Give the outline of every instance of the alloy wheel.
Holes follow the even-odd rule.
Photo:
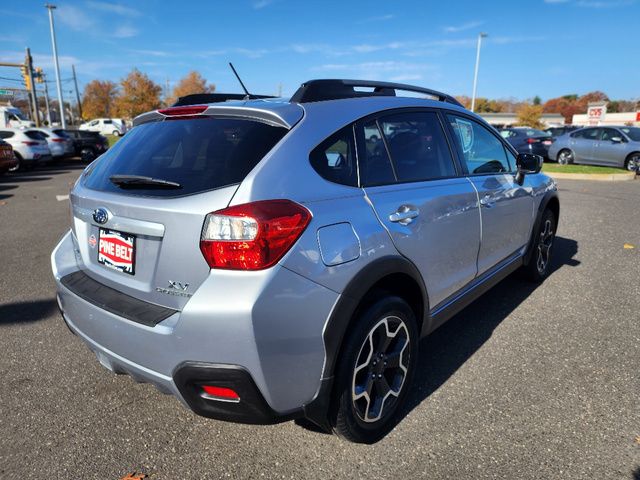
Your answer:
[[[388,316],[381,320],[370,330],[361,347],[356,360],[352,383],[352,401],[355,412],[362,421],[369,423],[378,421],[392,411],[405,382],[407,376],[409,363],[409,352],[407,348],[410,342],[409,332],[403,320],[395,316]]]
[[[635,155],[630,158],[629,159],[626,165],[628,171],[636,172],[640,170],[640,155]]]
[[[540,234],[537,250],[537,258],[536,265],[539,273],[543,275],[546,270],[550,259],[551,249],[553,244],[554,236],[552,221],[550,219],[546,219],[542,230]]]
[[[571,163],[572,163],[572,153],[566,150],[565,150],[561,152],[560,153],[557,160],[559,164],[563,165],[567,165]]]

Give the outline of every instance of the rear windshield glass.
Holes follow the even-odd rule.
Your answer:
[[[46,139],[46,135],[38,131],[25,131],[24,134],[29,138],[36,140],[44,140]]]
[[[203,117],[202,118],[146,123],[131,130],[94,164],[86,173],[85,187],[97,190],[147,196],[179,196],[201,192],[240,182],[289,130],[249,120]],[[112,175],[134,175],[169,181],[179,184],[180,188],[161,188],[142,185],[124,189],[109,181]]]

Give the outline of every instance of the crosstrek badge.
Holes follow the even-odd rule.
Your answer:
[[[133,275],[134,271],[135,247],[135,236],[107,229],[99,229],[98,252],[98,262],[106,266],[122,272]]]

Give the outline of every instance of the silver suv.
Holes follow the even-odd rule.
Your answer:
[[[52,252],[52,266],[58,289],[58,302],[66,323],[112,372],[128,374],[172,394],[198,414],[222,420],[261,424],[300,419],[356,442],[375,442],[397,423],[416,367],[419,340],[499,281],[521,267],[536,282],[547,277],[560,206],[554,181],[540,173],[542,157],[518,153],[491,127],[448,95],[422,88],[389,83],[342,80],[316,80],[303,84],[290,100],[264,98],[233,101],[204,102],[202,95],[181,99],[176,106],[140,115],[130,133],[86,169],[70,193],[73,226]],[[411,92],[415,98],[395,96],[402,90]]]

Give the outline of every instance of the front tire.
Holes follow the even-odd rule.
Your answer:
[[[23,161],[21,156],[16,152],[14,152],[14,155],[17,161],[17,165],[13,167],[8,169],[9,172],[16,172],[20,170],[22,166]]]
[[[631,172],[640,172],[640,153],[633,153],[627,158],[624,165],[627,170]]]
[[[525,276],[532,282],[539,283],[546,279],[550,273],[552,256],[557,224],[557,220],[554,213],[550,209],[546,209],[542,216],[540,224],[535,233],[534,241],[532,243],[533,253],[529,262],[524,268]]]
[[[355,324],[344,341],[341,358],[337,366],[337,377],[329,417],[334,433],[351,442],[372,444],[386,435],[396,424],[412,380],[418,354],[418,331],[414,313],[404,300],[396,296],[384,296],[359,313]]]
[[[562,165],[566,165],[573,164],[574,162],[574,158],[573,153],[571,150],[567,149],[562,149],[558,154],[557,159],[557,163]]]

